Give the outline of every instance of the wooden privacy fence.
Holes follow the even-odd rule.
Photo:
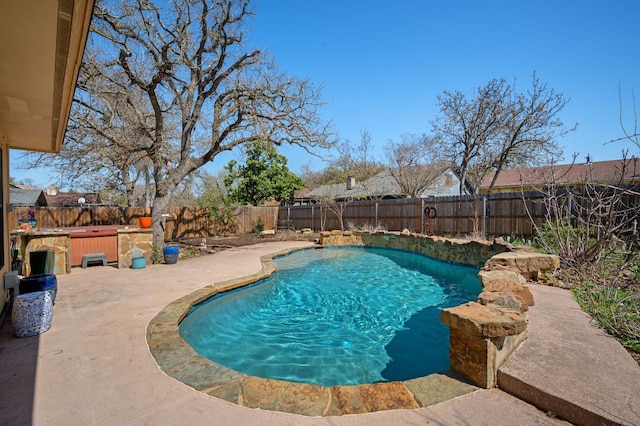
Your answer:
[[[472,234],[477,231],[489,237],[498,236],[531,237],[534,232],[532,223],[527,213],[524,198],[533,220],[540,225],[545,219],[545,208],[541,194],[537,192],[489,194],[478,198],[471,196],[453,196],[418,199],[402,199],[355,201],[330,206],[318,204],[314,205],[290,206],[280,207],[278,220],[291,220],[295,229],[310,228],[316,231],[340,229],[340,223],[336,211],[342,210],[344,228],[381,229],[392,231],[406,230],[425,234],[455,236]]]
[[[264,229],[275,229],[278,212],[278,207],[261,207],[246,206],[232,209],[227,216],[219,209],[218,214],[212,215],[212,208],[171,207],[163,216],[163,224],[166,240],[174,240],[182,238],[213,236],[235,233],[251,233],[257,223],[261,220],[264,225]],[[22,218],[27,219],[29,210],[33,210],[35,214],[38,228],[55,228],[106,225],[126,225],[139,226],[139,217],[148,216],[148,211],[141,207],[128,207],[100,206],[88,205],[83,207],[16,207],[7,213],[7,222],[10,229],[19,229],[18,220]]]

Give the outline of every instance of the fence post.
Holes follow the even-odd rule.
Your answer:
[[[485,196],[483,196],[483,238],[486,239],[486,231],[487,213],[487,197]]]
[[[314,216],[314,205],[312,205],[311,208],[311,228],[314,233],[316,228],[315,229]]]
[[[378,230],[378,202],[375,202],[375,220],[374,229]]]
[[[424,198],[421,198],[421,234],[424,235],[424,224],[425,220],[424,213]]]

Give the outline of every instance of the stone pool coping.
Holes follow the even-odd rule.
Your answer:
[[[217,294],[254,283],[273,274],[277,270],[273,258],[291,253],[298,249],[288,249],[261,257],[262,268],[260,272],[245,277],[208,285],[176,300],[168,305],[149,322],[146,335],[148,346],[160,369],[169,376],[196,390],[241,406],[311,416],[334,416],[397,409],[416,409],[448,400],[481,389],[464,381],[452,372],[443,372],[405,381],[401,381],[345,386],[322,386],[255,377],[230,369],[198,355],[193,349],[179,334],[179,325],[193,306]]]

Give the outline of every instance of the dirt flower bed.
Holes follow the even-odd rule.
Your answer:
[[[269,235],[243,234],[239,234],[227,236],[207,237],[203,242],[203,238],[185,238],[175,242],[167,243],[180,246],[180,258],[190,258],[215,253],[233,247],[237,247],[262,243],[273,241],[307,241],[316,242],[319,238],[319,234],[310,232],[292,231],[279,231],[274,234]]]

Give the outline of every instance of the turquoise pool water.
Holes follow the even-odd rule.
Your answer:
[[[476,276],[479,269],[442,262],[409,252],[376,248],[340,247],[302,250],[275,259],[278,270],[273,276],[250,286],[218,295],[192,309],[180,326],[180,335],[202,356],[227,367],[254,376],[329,386],[359,384],[410,379],[445,370],[449,367],[448,350],[449,329],[438,320],[441,308],[458,305],[476,298],[481,289]]]

